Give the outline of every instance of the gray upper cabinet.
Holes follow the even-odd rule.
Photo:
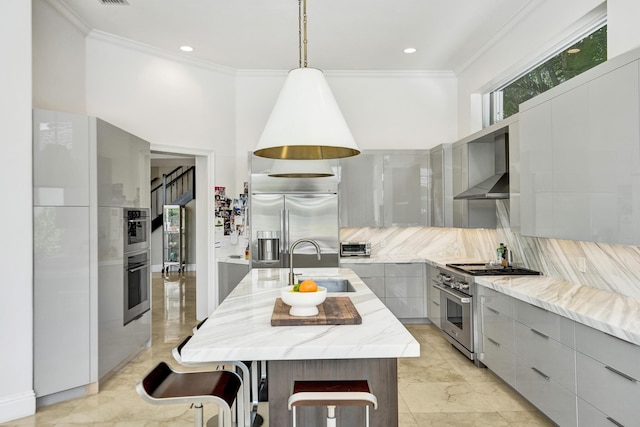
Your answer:
[[[383,174],[383,155],[363,152],[360,155],[340,160],[339,208],[340,218],[340,226],[345,227],[379,227],[383,226],[382,208],[383,200],[383,183],[381,178]]]
[[[437,227],[453,227],[453,208],[452,181],[451,144],[442,144],[431,149],[429,154],[430,158],[429,162],[431,170],[430,201],[430,225]]]
[[[638,186],[640,175],[640,84],[639,61],[610,61],[522,105],[520,110],[521,234],[531,236],[636,245],[640,242],[640,192]]]
[[[340,182],[339,187],[340,227],[367,227],[428,225],[429,221],[427,176],[429,159],[426,151],[376,151],[372,150],[353,157],[340,160]]]

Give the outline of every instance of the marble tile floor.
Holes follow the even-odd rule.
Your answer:
[[[399,363],[399,427],[453,426],[490,426],[494,427],[509,426],[528,427],[553,425],[533,407],[486,369],[478,369],[441,337],[440,332],[433,325],[408,325],[407,328],[421,344],[421,358],[402,359]],[[2,427],[74,427],[79,426],[114,427],[193,426],[193,412],[188,405],[151,405],[143,401],[135,391],[135,383],[162,359],[177,370],[189,370],[178,365],[171,355],[171,351],[192,329],[197,322],[195,318],[195,275],[188,272],[181,277],[173,273],[167,279],[158,273],[153,275],[152,290],[152,345],[116,374],[101,384],[99,393],[38,409],[35,415],[0,425]],[[207,426],[217,426],[215,405],[205,405],[205,419],[210,419]],[[260,403],[259,412],[265,419],[263,427],[269,427],[267,403]]]

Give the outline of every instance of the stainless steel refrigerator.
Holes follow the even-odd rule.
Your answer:
[[[317,260],[315,247],[308,243],[300,243],[294,250],[294,267],[337,267],[339,260],[339,238],[337,181],[336,177],[318,178],[273,178],[264,173],[252,173],[250,185],[251,196],[249,202],[251,241],[251,268],[289,267],[289,248],[296,240],[304,238],[316,241],[321,248],[321,259]]]

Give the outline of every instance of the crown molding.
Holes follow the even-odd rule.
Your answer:
[[[62,16],[66,19],[86,36],[91,31],[91,27],[64,2],[64,0],[44,0]]]
[[[323,70],[323,74],[327,77],[355,77],[378,78],[456,78],[456,74],[452,71],[430,71],[408,70]],[[290,70],[245,70],[235,70],[238,77],[284,77]]]
[[[236,70],[206,61],[193,58],[188,58],[182,55],[159,48],[101,31],[97,30],[91,30],[86,38],[100,41],[128,49],[178,62],[216,72],[232,76],[236,76]]]

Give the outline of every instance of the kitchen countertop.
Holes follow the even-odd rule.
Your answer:
[[[611,292],[568,282],[548,276],[514,276],[508,277],[484,276],[476,278],[476,283],[573,320],[637,345],[640,345],[640,300]]]
[[[252,269],[213,313],[182,350],[182,359],[186,363],[233,360],[287,360],[385,358],[416,357],[420,356],[420,345],[400,322],[384,305],[352,270],[344,268],[319,268],[315,269],[295,268],[296,273],[302,273],[303,277],[340,277],[348,279],[357,291],[346,293],[332,293],[331,296],[349,296],[362,318],[362,325],[271,326],[270,321],[275,301],[282,287],[287,283],[288,269]]]
[[[549,276],[475,276],[476,283],[534,305],[637,345],[640,345],[640,300],[612,292],[569,282]],[[487,262],[485,260],[444,257],[437,259],[427,259],[414,257],[407,255],[381,256],[341,258],[340,262],[372,263],[424,262],[434,267],[443,267],[448,263]]]

